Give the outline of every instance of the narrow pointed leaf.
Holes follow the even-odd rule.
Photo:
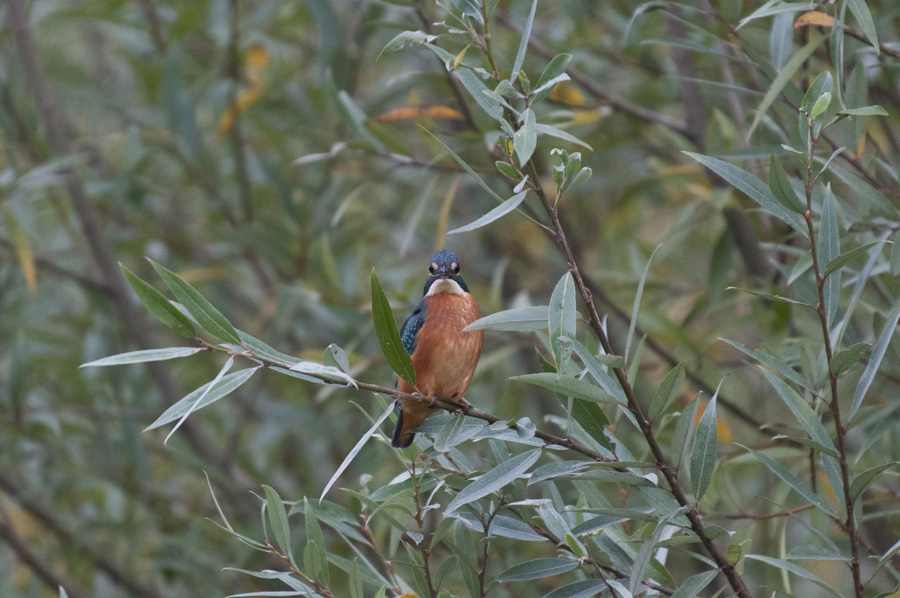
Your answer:
[[[531,306],[522,308],[511,309],[482,317],[466,327],[463,331],[479,330],[483,329],[509,331],[529,331],[544,330],[548,328],[548,306]]]
[[[770,159],[768,179],[768,185],[776,200],[789,210],[800,213],[805,212],[805,207],[802,203],[791,185],[789,177],[779,161],[772,155]]]
[[[144,430],[148,431],[163,426],[182,417],[191,407],[201,395],[205,394],[203,401],[197,404],[193,411],[196,411],[218,400],[232,392],[243,384],[257,371],[258,367],[252,367],[225,375],[214,385],[210,382],[202,386],[177,402],[168,409],[153,423]]]
[[[537,136],[537,132],[535,128],[536,122],[534,112],[529,108],[525,111],[522,125],[515,133],[513,137],[513,144],[520,166],[524,167],[530,159],[536,147]]]
[[[716,398],[715,395],[707,405],[695,433],[695,438],[692,448],[690,466],[692,491],[698,501],[702,498],[711,481],[716,465],[717,435]]]
[[[415,386],[416,374],[410,356],[403,344],[399,334],[389,302],[379,282],[374,267],[371,276],[372,310],[375,330],[382,352],[391,368],[402,378],[411,384]]]
[[[180,335],[187,338],[195,337],[196,333],[193,323],[156,289],[148,283],[138,277],[120,262],[119,265],[126,279],[144,306],[156,317],[166,325]]]
[[[686,376],[684,364],[680,364],[673,368],[668,374],[652,398],[649,410],[649,416],[651,420],[655,420],[659,415],[665,412],[677,396],[684,382]]]
[[[565,131],[547,124],[537,123],[535,125],[535,129],[539,135],[545,135],[567,141],[576,145],[584,147],[593,152],[592,146],[575,136]]]
[[[784,560],[761,555],[748,554],[745,558],[756,560],[763,562],[783,570],[788,571],[805,579],[812,581],[830,593],[835,596],[841,596],[829,584],[819,577],[807,570],[791,562]]]
[[[540,558],[516,564],[499,575],[498,581],[506,582],[519,581],[524,581],[544,578],[565,573],[579,567],[579,561],[569,558]]]
[[[600,579],[589,579],[581,581],[577,581],[561,587],[545,595],[544,598],[589,598],[597,596],[607,587],[607,581]]]
[[[502,203],[481,217],[467,225],[452,230],[447,232],[448,235],[472,231],[485,226],[497,220],[516,209],[524,200],[528,191],[522,191]]]
[[[669,455],[670,453],[673,466],[677,468],[680,464],[686,448],[689,444],[694,430],[694,423],[699,406],[699,394],[687,404],[682,411],[676,425],[675,430],[672,436]]]
[[[743,344],[724,338],[719,338],[719,340],[728,344],[758,361],[762,364],[773,370],[789,380],[811,391],[815,390],[812,384],[807,381],[802,375],[795,370],[787,363],[779,358],[764,352],[758,349],[751,351]]]
[[[822,276],[827,277],[834,272],[858,256],[866,252],[873,246],[882,244],[885,242],[881,241],[866,244],[844,253],[832,259],[827,264]]]
[[[465,505],[479,499],[500,489],[521,476],[537,461],[541,454],[541,449],[537,448],[517,455],[501,463],[483,475],[460,491],[447,507],[445,515],[453,512]]]
[[[330,584],[326,545],[316,514],[314,507],[309,503],[308,499],[304,497],[304,509],[307,537],[307,543],[315,543],[318,553],[318,560],[321,565],[320,572],[321,578],[318,580],[323,582],[326,587]]]
[[[288,523],[288,516],[283,501],[277,492],[271,487],[267,485],[263,485],[266,499],[266,505],[269,521],[278,546],[287,556],[293,560],[291,546],[290,527]]]
[[[833,509],[816,493],[805,483],[798,477],[779,463],[773,459],[760,452],[748,448],[746,449],[752,453],[780,478],[789,485],[808,501],[827,514],[833,517],[837,516]]]
[[[151,264],[172,291],[175,296],[184,307],[195,319],[203,329],[219,339],[240,345],[241,341],[237,332],[229,321],[207,300],[191,285],[182,279],[178,275],[150,259]]]
[[[756,202],[766,212],[781,220],[803,235],[807,236],[806,225],[800,214],[790,211],[779,202],[766,184],[750,173],[725,161],[699,154],[688,152],[684,152],[723,178],[740,191],[744,193]]]
[[[822,423],[820,418],[806,401],[781,379],[764,369],[764,374],[779,396],[792,412],[800,425],[806,430],[810,437],[832,450],[836,450],[828,432]]]
[[[856,387],[854,394],[848,419],[848,424],[861,405],[864,398],[875,377],[884,357],[900,318],[900,302],[899,300],[886,320],[885,327],[873,348],[872,353],[866,368]]]
[[[829,183],[826,189],[820,232],[818,240],[818,251],[820,263],[828,264],[840,256],[840,242],[837,218],[834,204],[835,200]],[[824,306],[828,324],[832,327],[838,308],[841,277],[839,269],[825,280],[824,293],[825,304]]]
[[[872,44],[875,51],[876,55],[880,53],[879,43],[875,24],[868,6],[866,0],[848,0],[848,5],[863,32]]]
[[[877,477],[881,473],[887,469],[900,465],[900,462],[895,461],[871,468],[859,474],[852,482],[850,488],[850,494],[852,499],[858,498],[865,490]]]
[[[571,376],[548,373],[523,374],[509,379],[524,382],[541,386],[561,395],[572,397],[576,399],[598,403],[615,403],[616,401],[613,397],[597,386]]]
[[[144,350],[130,352],[114,355],[80,365],[79,367],[88,367],[109,366],[168,360],[193,355],[206,349],[199,347],[175,347],[173,348],[167,348]]]
[[[378,429],[391,413],[394,409],[393,402],[378,419],[375,423],[360,439],[354,447],[348,454],[326,485],[319,499],[320,504],[324,498],[328,491],[339,477],[343,473],[353,460],[359,453],[371,437]]]
[[[576,334],[575,288],[573,278],[570,273],[566,272],[557,284],[551,296],[548,312],[548,322],[550,338],[555,361],[557,374],[565,371],[565,365],[570,359],[573,349],[572,344]]]
[[[624,356],[627,364],[630,356],[630,348],[636,326],[640,304],[644,287],[654,255],[662,245],[658,245],[649,258],[642,272],[637,288],[627,335]]]
[[[829,365],[831,373],[838,375],[844,372],[862,359],[864,355],[871,351],[871,345],[867,343],[857,343],[833,355],[832,359]]]
[[[515,81],[517,74],[521,69],[524,62],[525,57],[535,17],[538,0],[533,0],[521,37],[519,47],[513,65],[509,81],[511,82]]]
[[[181,426],[190,414],[194,412],[202,402],[206,396],[222,379],[234,364],[235,357],[232,353],[228,358],[226,362],[217,374],[215,378],[209,383],[203,393],[199,395],[195,401],[191,404],[187,410],[168,434],[164,441],[165,445],[171,437]]]
[[[713,570],[693,575],[684,582],[672,596],[672,598],[694,598],[717,576],[718,571]]]

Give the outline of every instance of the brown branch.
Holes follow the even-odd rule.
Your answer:
[[[64,588],[70,598],[88,598],[88,593],[74,586],[72,582],[56,572],[39,557],[35,552],[30,549],[15,531],[5,515],[0,518],[0,536],[9,546],[19,560],[34,572],[49,589],[52,594],[58,594],[60,588]]]
[[[840,523],[849,536],[851,555],[850,563],[856,598],[863,598],[864,588],[862,581],[859,551],[859,531],[855,517],[855,498],[851,495],[849,467],[847,461],[846,439],[847,429],[842,423],[838,391],[838,375],[829,371],[831,400],[827,402],[833,417],[836,433],[838,457],[842,480],[844,504],[847,514],[846,520]],[[813,188],[816,178],[812,170],[814,153],[818,139],[814,133],[814,119],[808,118],[809,139],[807,145],[807,166],[805,190],[807,210],[804,215],[807,226],[811,253],[813,262],[813,271],[816,278],[819,302],[815,309],[820,321],[826,357],[826,364],[831,364],[833,352],[825,301],[825,279],[820,266],[814,228],[811,217]]]
[[[2,472],[0,472],[0,489],[16,502],[21,507],[46,527],[65,545],[78,548],[78,556],[90,561],[113,582],[135,596],[154,598],[162,596],[156,589],[142,585],[132,579],[130,571],[124,571],[107,557],[90,546],[81,535],[67,528],[52,512],[25,493],[21,488]]]
[[[154,0],[138,0],[147,23],[150,37],[157,54],[164,54],[166,51],[166,44],[163,36],[159,18],[156,8],[154,4]]]
[[[148,349],[154,346],[148,327],[142,313],[136,309],[131,300],[131,294],[119,270],[111,248],[102,232],[96,212],[88,196],[83,182],[71,168],[63,168],[61,173],[77,219],[93,260],[105,284],[109,287],[109,296],[129,337],[139,349]],[[55,157],[60,158],[70,155],[72,150],[64,117],[38,55],[37,46],[27,18],[25,0],[9,0],[6,4],[9,23],[14,35],[19,58],[24,66],[26,82],[35,100]],[[221,459],[211,448],[212,443],[194,426],[186,430],[185,436],[194,450],[225,473],[229,473]],[[183,396],[160,362],[151,362],[148,367],[151,376],[167,402],[174,403]],[[255,487],[247,475],[236,482],[247,488]]]
[[[229,0],[229,16],[230,38],[228,44],[228,69],[232,82],[229,92],[229,104],[234,112],[234,117],[230,127],[230,134],[234,156],[235,166],[235,171],[244,213],[244,219],[249,222],[253,220],[253,205],[252,190],[248,176],[245,143],[241,127],[241,111],[238,106],[238,96],[242,81],[239,45],[239,0]]]

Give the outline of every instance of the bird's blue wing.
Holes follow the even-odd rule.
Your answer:
[[[403,324],[400,331],[401,339],[407,351],[411,356],[416,347],[418,333],[424,324],[426,318],[427,304],[425,299],[423,298]]]

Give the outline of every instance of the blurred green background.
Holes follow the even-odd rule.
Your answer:
[[[547,237],[519,213],[475,232],[446,236],[446,231],[476,219],[496,205],[420,127],[452,144],[504,198],[512,193],[490,157],[499,133],[477,105],[456,92],[440,60],[423,47],[378,54],[402,30],[441,30],[446,13],[432,2],[377,1],[169,0],[10,0],[0,7],[0,486],[0,596],[50,596],[64,582],[71,596],[217,596],[269,587],[222,567],[262,568],[273,564],[234,541],[206,518],[218,519],[204,472],[231,521],[240,532],[259,537],[259,484],[271,484],[285,499],[317,495],[370,422],[359,411],[379,412],[374,396],[263,373],[222,401],[197,413],[164,445],[166,430],[141,431],[171,404],[214,377],[225,359],[214,353],[158,364],[80,370],[81,363],[128,350],[189,344],[146,314],[120,276],[117,261],[163,290],[145,255],[178,272],[242,329],[286,353],[317,360],[330,342],[344,347],[360,380],[388,385],[391,377],[372,332],[368,280],[374,266],[401,321],[421,295],[429,255],[442,246],[460,253],[465,280],[487,314],[518,305],[545,304],[565,265]],[[582,156],[595,175],[569,195],[560,212],[578,261],[602,294],[596,298],[617,347],[622,345],[638,280],[651,252],[658,246],[642,303],[640,330],[713,388],[729,372],[723,392],[761,423],[778,422],[784,407],[760,398],[764,383],[718,336],[791,350],[790,338],[812,322],[726,289],[779,283],[788,254],[772,248],[787,232],[751,209],[751,203],[679,153],[686,150],[739,159],[753,172],[783,143],[777,124],[797,118],[789,103],[776,102],[751,140],[747,128],[774,74],[815,29],[798,28],[781,49],[772,45],[772,18],[734,27],[760,3],[725,0],[683,9],[663,2],[561,0],[540,4],[524,69],[534,82],[554,53],[569,52],[580,79],[557,87],[539,115],[592,145]],[[898,59],[848,37],[844,60],[848,97],[886,107],[892,117],[844,122],[831,133],[855,163],[839,158],[834,186],[854,200],[854,176],[897,203]],[[564,415],[547,393],[507,382],[509,376],[540,370],[532,336],[490,332],[468,400],[503,418],[528,416],[543,426],[545,414]],[[337,485],[375,488],[404,470],[393,449],[374,440]],[[501,71],[510,70],[530,2],[510,0],[498,4],[490,33]],[[671,365],[648,345],[635,388],[650,397]],[[871,6],[882,43],[896,42],[900,3],[886,2]],[[751,424],[724,408],[720,431],[749,444],[761,440]],[[793,78],[801,89],[831,61],[823,45]],[[542,136],[536,155],[550,189],[551,148],[577,146]],[[765,490],[749,476],[733,487],[746,498]],[[860,330],[881,329],[872,309]],[[352,501],[334,489],[328,497],[348,506]],[[768,60],[768,71],[756,67],[746,56]],[[683,399],[701,389],[695,379]]]

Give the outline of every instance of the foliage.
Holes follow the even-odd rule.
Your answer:
[[[900,317],[896,74],[899,56],[893,3],[683,2],[396,1],[124,3],[9,0],[2,14],[3,208],[0,212],[1,352],[0,594],[85,596],[304,595],[337,596],[538,596],[889,595],[900,587],[897,509],[900,436],[895,417],[900,361],[894,333]],[[427,255],[445,244],[460,253],[467,282],[488,316],[471,327],[489,331],[465,417],[450,400],[419,428],[414,447],[396,452],[386,436],[393,368],[411,379],[394,320],[420,297]]]

